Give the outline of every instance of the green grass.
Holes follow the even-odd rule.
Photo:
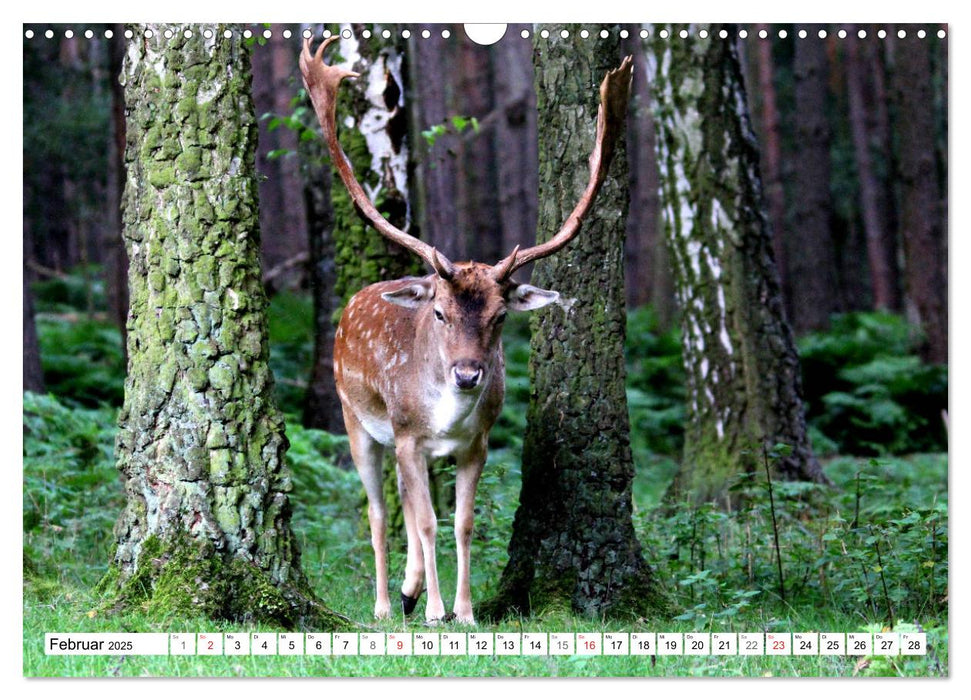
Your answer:
[[[259,627],[197,619],[170,618],[148,608],[106,618],[94,590],[111,556],[113,524],[125,501],[112,454],[124,372],[117,329],[76,312],[86,304],[101,308],[100,298],[81,282],[40,289],[38,329],[51,396],[24,396],[23,546],[24,550],[24,674],[30,676],[743,676],[948,675],[948,456],[939,453],[869,458],[834,456],[824,465],[835,486],[773,484],[787,598],[780,597],[771,510],[764,482],[757,478],[736,484],[740,506],[730,515],[706,506],[663,507],[662,498],[675,472],[683,438],[683,375],[676,332],[662,332],[646,309],[631,314],[628,325],[628,388],[636,475],[632,489],[636,530],[645,554],[676,606],[675,619],[612,621],[578,619],[560,611],[536,610],[531,618],[477,627],[481,631],[563,632],[568,631],[872,631],[889,625],[920,624],[932,646],[928,656],[858,662],[852,657],[344,657],[46,657],[42,648],[44,632],[254,632]],[[373,559],[367,532],[364,494],[347,454],[346,439],[303,428],[292,414],[288,419],[288,463],[293,475],[293,528],[301,545],[303,569],[322,600],[366,629],[427,631],[420,619],[373,625]],[[529,394],[529,331],[526,317],[512,317],[505,330],[508,399],[490,438],[489,464],[480,483],[472,558],[473,601],[493,595],[503,569],[519,495],[521,443]],[[858,442],[889,425],[859,387],[883,385],[896,404],[907,408],[905,424],[912,434],[921,433],[923,368],[870,361],[882,351],[903,357],[910,343],[900,323],[860,316],[860,332],[824,335],[808,341],[809,372],[825,379],[858,354],[867,376],[846,375],[844,384],[816,388],[859,400],[839,428]],[[312,350],[311,309],[306,298],[281,293],[270,304],[271,365],[277,380],[277,401],[288,414],[299,413]],[[442,512],[437,560],[446,602],[455,594],[455,556],[451,513]],[[403,536],[391,535],[390,565],[392,596],[404,569]],[[816,443],[837,450],[842,444],[816,426]],[[454,476],[447,468],[438,478],[444,487]]]
[[[128,631],[149,632],[252,632],[267,628],[198,619],[165,618],[149,609],[105,617],[94,589],[110,556],[110,527],[122,504],[123,492],[112,463],[114,409],[67,408],[50,397],[25,396],[24,673],[29,676],[815,676],[884,675],[947,676],[947,456],[925,455],[876,461],[842,457],[826,464],[838,488],[819,493],[778,483],[776,497],[788,591],[785,605],[778,597],[769,512],[756,484],[750,485],[750,505],[730,515],[703,508],[659,512],[656,500],[669,473],[641,468],[635,486],[636,526],[646,554],[681,612],[676,619],[612,621],[583,619],[540,609],[531,618],[475,627],[481,631],[565,632],[570,631],[864,631],[883,624],[887,613],[875,557],[874,541],[882,550],[895,622],[920,623],[927,632],[932,652],[924,657],[900,657],[894,667],[880,660],[858,670],[856,658],[844,657],[467,657],[47,657],[42,649],[44,632]],[[363,515],[363,494],[354,472],[346,468],[346,440],[290,424],[288,460],[294,476],[294,527],[303,550],[303,568],[322,600],[369,630],[428,631],[419,617],[374,625],[372,556]],[[520,480],[516,448],[494,451],[481,487],[473,548],[473,597],[480,601],[492,594],[504,566]],[[446,600],[454,596],[455,566],[450,513],[440,521],[439,568]],[[404,564],[403,542],[393,540],[390,561],[393,588],[399,584]]]

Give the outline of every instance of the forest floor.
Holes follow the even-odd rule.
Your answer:
[[[49,397],[27,396],[25,408],[24,674],[28,676],[674,676],[948,676],[947,587],[947,456],[923,455],[878,460],[842,457],[829,460],[826,468],[836,487],[776,484],[776,503],[787,599],[780,598],[769,506],[753,486],[749,505],[730,515],[708,507],[680,508],[668,515],[657,507],[668,475],[642,469],[634,485],[635,521],[646,557],[666,586],[680,614],[673,619],[590,620],[559,611],[535,611],[531,617],[472,627],[452,626],[437,631],[528,632],[852,632],[919,629],[927,633],[928,655],[893,658],[840,656],[509,656],[467,657],[271,656],[173,657],[45,656],[43,649],[44,632],[278,632],[262,626],[160,616],[149,610],[105,616],[93,591],[111,556],[111,528],[123,498],[112,459],[113,409],[67,409]],[[304,569],[324,602],[371,631],[428,632],[419,615],[376,625],[372,619],[373,561],[362,508],[363,494],[354,472],[344,467],[344,439],[294,425],[288,428],[290,465],[294,474],[294,528],[300,539]],[[503,448],[494,453],[481,487],[472,558],[474,599],[488,598],[501,574],[518,498],[518,453]],[[454,543],[449,513],[440,518],[440,573],[447,598],[455,588]],[[403,537],[392,539],[392,587],[404,569]]]

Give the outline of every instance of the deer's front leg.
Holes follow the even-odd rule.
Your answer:
[[[383,490],[383,460],[384,448],[370,436],[356,418],[351,410],[345,406],[344,411],[345,425],[349,436],[352,458],[365,489],[368,501],[368,518],[375,560],[376,598],[374,613],[376,618],[387,618],[391,613],[388,584],[386,529],[386,508]]]
[[[429,489],[426,459],[417,447],[414,440],[405,439],[395,446],[399,469],[399,487],[404,509],[406,514],[410,511],[414,529],[421,548],[427,591],[425,615],[426,621],[431,622],[442,620],[446,616],[438,581],[435,550],[437,530],[437,523]],[[409,550],[414,544],[409,542]]]
[[[401,465],[397,464],[397,481],[398,491],[402,496],[402,506],[407,538],[407,558],[404,579],[401,588],[403,613],[407,615],[411,613],[421,595],[424,584],[424,559],[414,514],[410,500],[405,498],[406,488],[403,481]]]
[[[467,455],[462,455],[457,463],[455,500],[456,504],[455,524],[456,549],[458,566],[456,595],[453,611],[458,621],[467,624],[474,624],[474,620],[470,589],[470,547],[473,528],[474,509],[476,489],[486,458],[486,441],[484,437]]]

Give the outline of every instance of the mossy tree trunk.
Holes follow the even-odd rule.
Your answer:
[[[775,461],[776,476],[792,480],[827,481],[812,452],[806,429],[799,364],[792,333],[785,318],[779,280],[772,253],[772,236],[764,208],[757,146],[749,121],[733,27],[728,27],[729,39],[717,38],[721,27],[693,25],[686,39],[659,39],[660,25],[649,28],[649,80],[653,86],[666,235],[673,263],[682,318],[682,346],[687,379],[688,413],[683,460],[672,494],[698,502],[728,499],[728,487],[740,476],[761,468],[763,444],[787,443],[792,453]],[[709,39],[698,38],[699,30],[708,29]],[[667,27],[673,38],[680,28]]]
[[[629,438],[624,366],[625,304],[623,248],[628,195],[625,150],[619,143],[608,178],[578,238],[565,250],[536,264],[533,281],[576,301],[534,315],[530,371],[532,387],[523,452],[522,487],[508,557],[497,597],[480,607],[483,616],[495,618],[513,612],[562,608],[587,616],[631,616],[656,612],[665,606],[654,576],[644,559],[633,528],[631,486],[634,474]],[[562,225],[580,197],[590,175],[587,160],[593,146],[600,82],[608,70],[617,67],[621,57],[617,40],[586,41],[579,37],[580,26],[549,27],[550,39],[536,39],[536,87],[538,102],[540,183],[538,239],[546,240]],[[563,28],[570,32],[569,39],[559,37]]]
[[[138,26],[128,47],[123,77],[126,97],[128,178],[124,198],[124,236],[130,260],[129,368],[116,452],[127,495],[127,506],[115,526],[116,550],[102,589],[112,594],[114,608],[141,606],[159,612],[267,622],[288,626],[344,627],[347,621],[319,604],[301,571],[299,550],[290,526],[290,477],[284,462],[286,443],[283,420],[272,399],[273,378],[267,363],[266,301],[260,278],[257,178],[254,163],[257,129],[250,89],[249,54],[238,26],[229,26],[233,38],[224,38],[225,25],[152,25]]]

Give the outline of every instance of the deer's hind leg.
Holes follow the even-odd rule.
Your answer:
[[[351,411],[345,407],[344,414],[345,424],[350,441],[351,454],[368,499],[368,518],[375,561],[376,594],[374,612],[375,618],[388,618],[391,614],[391,610],[388,587],[388,570],[387,559],[386,524],[387,512],[383,489],[383,463],[384,447],[366,431]]]

